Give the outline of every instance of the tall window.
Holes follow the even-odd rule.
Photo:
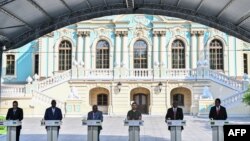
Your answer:
[[[64,70],[68,70],[71,69],[72,61],[72,46],[70,42],[65,40],[66,41],[62,41],[60,44],[59,49],[59,69],[60,71]]]
[[[101,41],[98,41],[96,48],[96,68],[99,69],[108,69],[109,67],[109,51],[110,47],[108,42],[104,40],[99,40]]]
[[[35,74],[39,74],[39,55],[37,53],[35,56],[34,64],[35,62],[34,67],[34,72]]]
[[[179,106],[184,106],[184,95],[182,94],[176,94],[173,96],[173,99],[175,102],[176,100]]]
[[[243,57],[244,69],[244,73],[247,74],[248,74],[248,58],[247,54],[244,54]]]
[[[213,39],[215,40],[211,41],[209,49],[210,57],[210,68],[213,69],[218,70],[222,70],[224,69],[223,65],[224,67],[223,60],[223,46],[221,41],[217,39]]]
[[[180,69],[181,68],[185,68],[185,47],[184,43],[180,40],[175,40],[172,44],[172,68]]]
[[[107,106],[108,104],[108,95],[106,94],[99,94],[97,97],[97,104],[101,106]]]
[[[134,47],[134,68],[147,68],[148,66],[147,61],[148,63],[147,59],[148,61],[147,50],[147,44],[146,42],[142,40],[139,40],[135,42]]]
[[[6,58],[6,75],[14,75],[15,73],[15,56],[13,55],[7,55]]]

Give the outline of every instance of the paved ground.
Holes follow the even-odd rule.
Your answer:
[[[147,116],[143,116],[144,121],[144,125],[141,129],[141,141],[170,141],[170,134],[164,121],[164,117]],[[212,141],[212,137],[211,130],[208,124],[208,119],[196,118],[189,116],[185,116],[185,120],[187,121],[187,125],[184,129],[182,136],[183,141]],[[106,116],[104,119],[103,128],[101,135],[101,141],[128,141],[128,128],[123,126],[123,122],[124,118],[122,117],[110,117]],[[59,141],[86,141],[87,137],[87,132],[86,127],[81,126],[81,118],[65,118],[63,121],[63,125],[60,131]],[[20,141],[46,141],[46,133],[45,128],[40,126],[40,118],[26,118],[23,122],[23,128],[21,132],[21,137]],[[236,123],[250,123],[250,118],[230,118],[229,121]],[[0,136],[0,141],[6,141],[5,136]]]

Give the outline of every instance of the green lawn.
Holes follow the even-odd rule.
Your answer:
[[[7,130],[7,128],[5,127],[0,127],[0,135],[5,134],[6,134]],[[5,117],[1,116],[0,115],[0,120],[5,120]]]

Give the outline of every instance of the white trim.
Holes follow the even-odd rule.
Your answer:
[[[16,79],[17,77],[17,70],[18,72],[17,63],[17,57],[15,53],[8,52],[4,52],[6,53],[3,53],[2,59],[3,58],[2,66],[3,70],[2,71],[2,75],[4,79]],[[6,75],[7,60],[7,56],[10,55],[14,55],[14,60],[15,58],[14,62],[15,64],[14,67],[15,65],[14,74],[12,75]]]
[[[151,68],[151,64],[152,48],[152,44],[150,44],[150,42],[148,38],[144,36],[140,37],[137,37],[131,40],[130,44],[129,45],[129,58],[130,64],[129,68],[132,69],[134,69],[133,65],[134,55],[133,56],[134,50],[133,51],[134,47],[134,43],[139,40],[142,40],[146,42],[147,46],[147,53],[148,51],[147,55],[148,67],[147,69],[150,69]]]
[[[71,45],[72,49],[71,47],[72,53],[72,59],[71,57],[72,65],[71,65],[73,68],[73,61],[76,60],[76,55],[75,57],[76,50],[76,46],[74,44],[73,40],[70,38],[66,36],[64,36],[60,38],[55,42],[53,49],[54,47],[54,50],[53,55],[55,60],[54,69],[52,70],[57,71],[59,71],[59,64],[58,66],[59,60],[59,46],[62,41],[66,40],[70,42],[72,46]]]
[[[220,41],[221,41],[221,42],[223,46],[222,45],[223,53],[223,72],[228,75],[229,66],[228,65],[228,58],[227,60],[228,55],[227,51],[229,47],[230,46],[227,46],[225,39],[218,35],[216,35],[214,36],[209,38],[205,46],[205,59],[209,60],[208,61],[208,66],[210,69],[210,57],[209,53],[210,55],[209,48],[211,46],[209,46],[211,42],[212,41],[216,39]]]
[[[92,54],[91,53],[92,61],[92,69],[96,69],[96,46],[98,42],[98,41],[103,40],[107,41],[109,44],[109,69],[112,69],[114,67],[113,64],[114,47],[111,40],[109,40],[111,39],[107,37],[102,35],[102,36],[97,37],[93,42],[92,45],[91,49],[92,51],[91,50]]]
[[[190,47],[186,38],[179,35],[175,35],[177,36],[172,37],[170,41],[169,42],[167,52],[168,50],[168,68],[171,69],[172,69],[172,43],[176,40],[180,40],[184,43],[185,47],[184,45],[185,53],[185,69],[189,69],[190,64],[189,66],[190,60],[189,58],[190,54]]]

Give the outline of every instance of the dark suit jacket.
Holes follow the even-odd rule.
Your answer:
[[[183,120],[183,116],[184,118],[182,109],[177,107],[176,118],[174,119],[174,115],[173,108],[169,108],[165,117],[165,120],[169,120],[167,119],[173,120]],[[168,129],[170,130],[170,126]],[[183,127],[182,128],[183,130]]]
[[[13,108],[9,108],[11,109],[8,109],[7,116],[6,115],[6,120],[17,120],[22,121],[23,119],[23,109],[19,108],[18,107],[16,111],[14,115]],[[21,126],[18,126],[17,129],[21,129]]]
[[[226,108],[222,106],[220,106],[219,114],[217,116],[216,106],[212,106],[214,107],[211,107],[209,115],[210,120],[212,117],[214,121],[215,120],[226,120],[227,119],[227,115]]]
[[[93,118],[93,113],[95,112],[92,111],[88,113],[87,121],[88,120],[101,120],[103,123],[103,113],[101,111],[97,111],[95,114],[95,118]],[[97,129],[102,130],[102,127],[101,126]]]
[[[47,108],[45,112],[44,119],[45,120],[62,120],[62,113],[60,108],[55,107],[55,111],[53,115],[52,108],[52,107],[48,108]]]

